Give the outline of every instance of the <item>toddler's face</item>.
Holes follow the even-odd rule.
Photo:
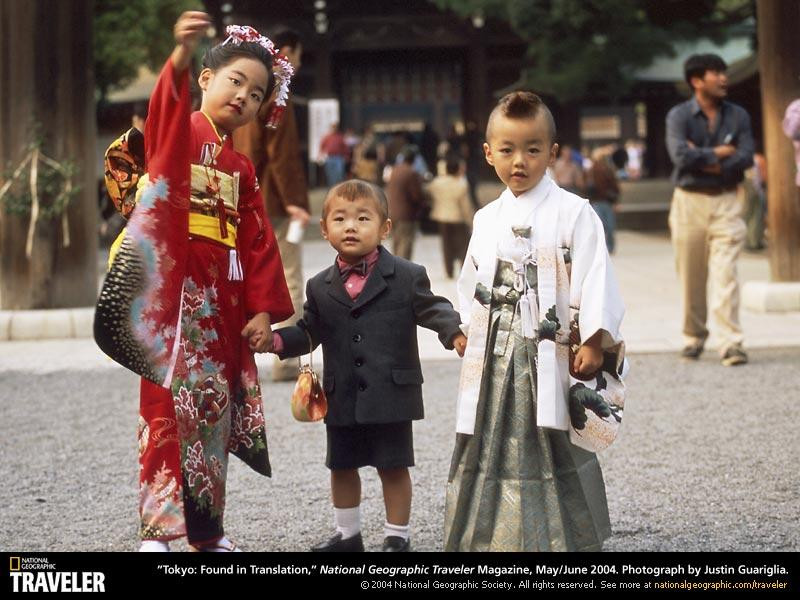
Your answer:
[[[320,222],[323,235],[338,252],[343,259],[348,262],[355,262],[376,248],[387,236],[391,228],[391,219],[384,220],[379,212],[375,202],[372,198],[364,197],[357,198],[351,201],[341,197],[334,197],[327,200],[327,213],[324,219]]]
[[[491,138],[483,145],[487,162],[494,167],[501,181],[517,196],[533,188],[540,182],[548,167],[554,163],[558,146],[551,141],[545,116],[541,113],[532,118],[513,119],[500,115],[495,117],[491,129]]]
[[[258,60],[245,57],[241,57],[214,71],[205,68],[201,73],[198,81],[203,92],[202,109],[216,125],[228,133],[254,119],[265,96],[268,80],[268,74],[265,66]]]

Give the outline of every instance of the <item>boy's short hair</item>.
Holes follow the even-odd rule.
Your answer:
[[[715,54],[696,54],[688,57],[684,64],[684,71],[685,79],[690,89],[693,89],[691,82],[692,77],[698,77],[702,79],[707,71],[712,71],[723,72],[727,70],[727,65],[721,57]]]
[[[545,119],[551,144],[556,142],[556,126],[551,111],[538,95],[525,91],[515,91],[502,97],[490,114],[486,130],[486,140],[490,139],[493,120],[498,116],[504,116],[510,119],[536,118],[541,112]]]
[[[384,222],[389,218],[388,202],[385,193],[380,187],[365,181],[358,179],[351,179],[342,182],[331,188],[326,196],[322,210],[322,220],[326,219],[328,212],[330,201],[335,197],[339,197],[349,201],[354,201],[360,198],[369,198],[373,200],[380,216]]]

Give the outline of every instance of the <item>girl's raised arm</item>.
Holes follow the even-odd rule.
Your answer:
[[[174,25],[174,34],[176,46],[171,55],[171,60],[176,74],[180,74],[190,65],[192,57],[201,39],[211,25],[210,17],[205,13],[197,11],[183,12]]]

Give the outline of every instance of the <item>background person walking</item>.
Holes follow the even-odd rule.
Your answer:
[[[719,328],[721,343],[722,364],[728,366],[747,363],[747,356],[742,348],[743,336],[739,320],[739,284],[737,278],[736,263],[744,243],[746,230],[742,216],[744,171],[753,164],[754,145],[749,116],[743,108],[725,100],[727,93],[726,63],[718,56],[711,54],[689,56],[684,66],[685,77],[693,92],[693,97],[673,108],[666,117],[667,147],[674,165],[673,178],[675,185],[669,219],[678,272],[683,292],[683,331],[686,343],[681,356],[696,360],[702,352],[708,334],[706,289],[708,276],[711,271],[711,307]]]
[[[468,184],[462,173],[462,163],[459,157],[451,154],[446,160],[446,174],[435,178],[428,186],[432,201],[432,206],[430,218],[438,223],[442,244],[442,249],[447,277],[452,279],[454,272],[454,266],[456,259],[463,263],[469,240],[469,231],[474,215],[474,211],[469,196]]]

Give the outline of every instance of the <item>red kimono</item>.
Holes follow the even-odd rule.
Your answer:
[[[266,218],[253,167],[245,156],[233,150],[231,139],[220,136],[204,112],[190,113],[189,71],[176,77],[170,60],[166,62],[151,98],[145,133],[147,177],[139,185],[137,204],[104,285],[95,315],[95,337],[102,349],[118,362],[142,375],[139,432],[141,538],[167,541],[187,534],[190,544],[199,545],[222,537],[228,452],[234,453],[260,474],[271,475],[259,383],[254,357],[240,332],[251,316],[266,311],[274,323],[290,317],[293,311],[274,234]]]

